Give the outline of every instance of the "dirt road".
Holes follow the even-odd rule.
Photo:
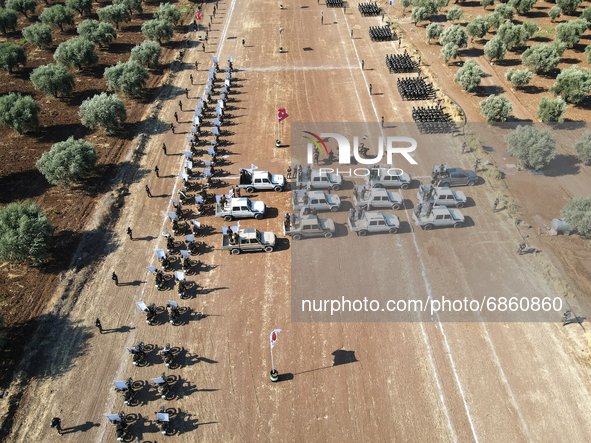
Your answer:
[[[9,441],[58,441],[48,425],[52,416],[61,416],[67,433],[60,441],[114,442],[116,435],[104,415],[122,410],[131,415],[130,434],[144,441],[162,441],[153,420],[161,404],[173,409],[172,427],[178,441],[559,441],[567,434],[572,441],[590,440],[589,343],[578,326],[549,322],[446,323],[445,316],[418,315],[406,322],[345,322],[292,323],[291,284],[303,290],[327,286],[343,295],[358,296],[370,284],[384,298],[490,297],[502,294],[528,297],[558,296],[541,256],[516,256],[515,246],[520,237],[506,213],[492,214],[493,191],[485,184],[465,190],[474,203],[464,210],[473,222],[463,229],[411,230],[410,215],[417,187],[402,192],[409,209],[396,211],[405,227],[399,234],[361,238],[348,232],[333,239],[309,239],[295,246],[281,236],[278,251],[231,256],[219,250],[223,222],[210,216],[199,219],[216,230],[204,239],[210,250],[198,258],[205,264],[199,274],[187,277],[205,289],[189,300],[179,300],[175,290],[157,291],[146,266],[158,265],[154,250],[166,245],[160,233],[171,228],[165,217],[178,188],[192,107],[204,86],[211,60],[197,71],[189,68],[199,53],[191,49],[185,61],[187,67],[175,77],[180,96],[164,103],[161,120],[180,114],[178,134],[158,132],[152,136],[104,259],[76,296],[77,302],[68,315],[69,329],[52,331],[38,344],[53,351],[45,353],[44,372],[31,381],[22,398]],[[355,9],[332,9],[323,4],[287,5],[281,11],[274,2],[226,1],[220,2],[210,34],[209,56],[218,55],[223,63],[232,54],[238,71],[234,75],[225,140],[229,140],[224,191],[236,182],[238,168],[256,164],[260,169],[282,173],[291,161],[289,148],[274,148],[276,109],[286,107],[290,121],[378,122],[383,114],[387,121],[409,121],[412,103],[400,101],[394,76],[386,72],[383,55],[399,51],[394,43],[372,43],[365,28],[379,24],[379,18],[361,17]],[[437,150],[416,150],[417,165],[405,169],[414,177],[426,177],[434,164],[443,161],[469,168],[471,161],[459,153],[460,139],[442,137]],[[240,225],[280,233],[284,214],[289,208],[289,193],[260,192],[251,197],[265,201],[270,213],[263,221],[245,220]],[[149,380],[166,370],[156,352],[167,343],[179,348],[178,368],[165,371],[174,377],[173,399],[159,400]],[[160,313],[157,325],[149,326],[133,302],[140,301],[164,307],[170,299],[191,310],[182,317],[184,324],[173,328]],[[137,407],[124,407],[111,382],[131,378],[142,381]],[[141,340],[157,348],[148,354],[146,366],[134,367],[126,349]],[[283,330],[274,349],[275,364],[282,376],[280,383],[270,383],[269,333],[277,327]],[[589,305],[579,299],[572,301],[579,315],[588,317]],[[100,336],[92,327],[97,316],[108,332]],[[343,233],[346,210],[333,215]],[[278,53],[280,24],[285,53]],[[126,226],[132,226],[135,240],[125,237]],[[119,275],[120,286],[109,279],[113,270]],[[344,200],[351,197],[351,189],[338,192]],[[190,87],[189,100],[182,98],[182,88]],[[292,136],[284,125],[283,144]],[[168,156],[159,149],[163,141],[168,145]],[[148,198],[143,187],[148,184],[154,197]],[[191,72],[199,84],[190,88]],[[183,113],[177,107],[179,97],[185,104]],[[151,172],[157,163],[161,178]]]

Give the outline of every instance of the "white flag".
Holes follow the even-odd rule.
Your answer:
[[[277,334],[283,331],[279,329],[275,329],[270,335],[270,345],[271,349],[273,348],[275,343],[277,340]]]
[[[253,164],[251,164],[251,168],[252,170],[257,169],[258,169],[258,166],[257,166]]]
[[[389,6],[394,6],[394,0],[389,0]]]

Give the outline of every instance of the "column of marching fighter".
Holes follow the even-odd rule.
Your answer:
[[[200,216],[207,214],[213,197],[207,191],[221,182],[213,178],[220,175],[219,167],[225,160],[217,157],[224,142],[220,140],[228,101],[231,101],[232,57],[228,57],[228,66],[222,71],[218,64],[218,58],[214,57],[206,86],[192,117],[191,135],[186,137],[186,150],[183,155],[184,171],[181,175],[183,188],[177,191],[178,198],[171,198],[174,211],[168,213],[172,233],[168,231],[161,234],[166,240],[166,248],[155,250],[162,269],[151,266],[147,268],[154,277],[154,285],[160,291],[176,288],[179,297],[185,300],[204,290],[195,282],[188,282],[185,276],[196,274],[206,269],[202,262],[190,258],[212,250],[204,242],[195,240],[211,233],[212,229],[196,220]],[[168,322],[174,326],[184,324],[183,318],[190,313],[190,307],[180,307],[176,301],[168,300],[166,307],[157,307],[155,303],[135,302],[139,309],[145,314],[147,325],[158,325],[160,314],[168,313]],[[144,386],[144,382],[129,378],[124,381],[114,381],[115,390],[122,394],[124,405],[131,406],[137,404],[136,393]],[[177,377],[163,374],[151,380],[160,398],[164,400],[173,398],[172,391]],[[115,428],[118,442],[129,439],[128,423],[133,420],[124,413],[106,415]],[[156,346],[139,341],[134,347],[128,349],[134,366],[147,365],[146,355],[156,350]],[[171,422],[174,415],[174,409],[166,409],[163,405],[157,413],[155,423],[163,435],[169,435],[174,432]],[[180,368],[179,363],[174,361],[180,350],[167,343],[163,348],[157,351],[167,368]],[[211,128],[205,129],[204,121],[211,119]],[[204,140],[211,130],[211,141]],[[202,174],[196,170],[196,165],[203,168]],[[173,237],[184,234],[184,240]],[[212,99],[212,95],[218,95],[217,100]],[[186,207],[194,204],[194,210]],[[201,314],[197,312],[197,319],[201,318]]]

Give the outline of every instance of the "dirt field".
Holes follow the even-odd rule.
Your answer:
[[[146,267],[157,264],[154,250],[166,245],[160,233],[171,228],[166,216],[179,185],[192,107],[185,106],[178,134],[162,131],[159,122],[170,121],[186,86],[193,105],[203,90],[212,56],[234,56],[236,69],[223,139],[228,141],[222,192],[236,184],[238,169],[254,163],[262,170],[281,172],[292,162],[290,148],[275,148],[277,108],[285,107],[290,116],[287,122],[308,121],[410,121],[410,109],[418,103],[401,101],[396,88],[396,75],[387,72],[382,58],[414,43],[446,92],[466,110],[469,121],[481,121],[472,98],[449,80],[455,73],[434,56],[430,58],[423,38],[402,19],[404,45],[370,42],[366,27],[379,25],[379,17],[360,17],[356,8],[334,9],[313,3],[278,7],[274,1],[219,1],[206,54],[192,48],[166,94],[137,118],[145,119],[151,109],[159,110],[157,121],[147,121],[145,145],[134,157],[129,151],[130,194],[119,198],[109,193],[98,203],[98,214],[81,229],[91,230],[106,212],[116,216],[99,240],[79,251],[78,266],[64,270],[57,292],[43,313],[36,339],[22,351],[28,356],[1,407],[15,413],[6,441],[59,441],[48,425],[53,416],[62,417],[66,434],[61,440],[92,442],[115,441],[115,432],[104,415],[124,410],[130,417],[130,434],[150,443],[163,440],[152,420],[163,403],[173,413],[172,428],[177,441],[559,441],[567,434],[572,441],[589,441],[591,431],[589,395],[589,343],[576,323],[563,327],[557,312],[555,323],[446,323],[443,318],[421,314],[405,323],[297,323],[291,321],[291,277],[313,289],[316,282],[335,286],[348,295],[361,292],[370,271],[384,294],[411,299],[447,296],[477,298],[503,295],[566,297],[580,316],[589,317],[589,304],[582,296],[589,287],[588,250],[580,238],[550,237],[542,226],[558,214],[566,195],[589,189],[589,169],[578,165],[572,174],[571,146],[559,146],[560,157],[550,166],[553,177],[532,176],[523,171],[507,176],[504,182],[485,183],[465,190],[474,203],[463,211],[474,223],[462,229],[410,230],[411,206],[396,212],[407,229],[393,236],[355,237],[351,232],[333,239],[310,239],[295,246],[280,234],[278,251],[234,256],[219,250],[221,227],[229,224],[210,216],[199,219],[215,229],[205,239],[202,272],[187,278],[204,288],[188,300],[179,300],[174,289],[158,292]],[[461,137],[441,141],[438,150],[416,150],[417,165],[406,169],[414,178],[426,177],[435,163],[445,162],[469,168],[476,157],[460,153]],[[517,256],[515,247],[521,236],[507,210],[490,213],[496,193],[505,192],[519,204],[520,218],[534,227],[520,227],[542,254]],[[266,202],[270,215],[261,221],[247,220],[240,225],[281,233],[283,215],[289,208],[289,193],[258,193],[251,197]],[[159,400],[150,381],[166,369],[155,352],[167,343],[179,348],[177,368],[165,370],[174,377],[173,399]],[[157,325],[149,326],[133,302],[139,301],[164,306],[169,299],[190,310],[182,315],[183,325],[172,327],[160,313]],[[112,380],[140,380],[139,405],[127,408],[112,388]],[[146,366],[134,367],[126,348],[141,340],[153,347]],[[496,147],[489,160],[501,167],[505,162],[499,133],[479,133],[483,145]],[[277,385],[270,382],[269,332],[281,328],[273,359],[282,377]],[[309,262],[293,268],[292,257],[309,255]],[[107,333],[100,336],[92,325],[99,316]],[[416,201],[415,187],[402,192],[406,201]],[[342,232],[346,210],[333,215]],[[354,253],[368,258],[365,263],[344,259]],[[284,124],[283,143],[290,141],[289,126]],[[337,192],[345,201],[350,199],[350,188]],[[109,278],[114,270],[120,278],[118,288]],[[128,225],[134,229],[133,242],[124,234]],[[284,53],[278,53],[280,24]],[[160,167],[160,179],[151,172],[155,163]],[[205,6],[205,24],[212,10],[212,4]],[[154,197],[148,198],[143,188],[148,184]],[[205,138],[211,138],[209,113]],[[191,65],[196,59],[202,64],[197,72]],[[193,74],[197,84],[191,87],[188,75]],[[533,120],[531,113],[515,117]],[[159,148],[165,141],[168,155]]]

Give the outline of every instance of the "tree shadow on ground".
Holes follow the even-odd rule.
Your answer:
[[[557,155],[556,158],[549,163],[548,167],[550,170],[549,176],[555,177],[569,175],[577,175],[580,171],[580,161],[576,155],[570,154],[564,155]]]

